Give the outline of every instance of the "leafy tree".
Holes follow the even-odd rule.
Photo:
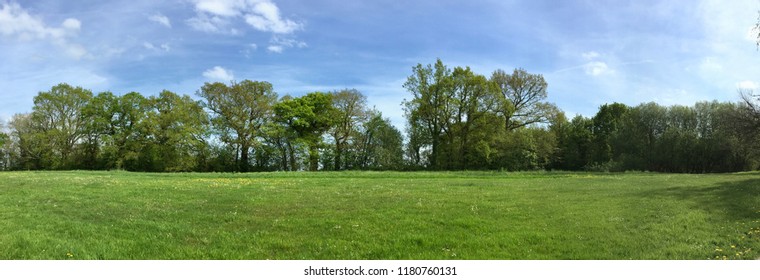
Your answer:
[[[560,165],[561,169],[570,170],[580,170],[588,166],[590,162],[591,151],[593,143],[593,122],[594,121],[579,115],[574,117],[565,130],[565,134],[562,138],[559,146],[562,152],[561,158],[562,160]]]
[[[232,145],[239,150],[238,171],[249,172],[250,164],[249,155],[251,148],[259,144],[256,139],[260,136],[261,127],[272,118],[272,108],[277,99],[277,95],[273,90],[272,85],[267,82],[245,80],[239,83],[233,83],[229,86],[221,83],[206,83],[197,93],[207,101],[203,104],[214,113],[211,122],[220,134],[220,139],[224,142]]]
[[[34,105],[31,117],[36,126],[38,126],[42,133],[45,140],[50,142],[51,146],[51,151],[54,156],[46,159],[50,161],[55,169],[65,169],[73,167],[72,155],[76,146],[83,138],[87,132],[87,119],[82,117],[82,111],[88,103],[92,97],[91,91],[78,87],[73,87],[67,84],[63,83],[50,88],[52,90],[45,92],[40,92],[34,99]]]
[[[313,92],[301,97],[284,99],[274,106],[274,112],[278,121],[294,132],[298,139],[302,141],[308,146],[309,156],[309,171],[317,171],[319,164],[319,148],[322,143],[322,135],[330,129],[335,122],[336,110],[332,104],[332,95],[320,92]],[[294,157],[291,155],[291,169],[295,162]],[[293,148],[289,149],[292,153]]]
[[[418,139],[428,139],[431,151],[429,162],[433,169],[439,169],[441,166],[441,152],[440,148],[441,138],[444,132],[446,124],[451,115],[451,108],[450,104],[451,94],[451,71],[438,59],[434,66],[428,65],[423,67],[420,63],[413,68],[413,74],[409,76],[403,87],[413,95],[412,99],[403,103],[405,107],[405,112],[411,126],[420,126],[420,129],[412,128],[418,132],[424,132],[424,136],[418,137]]]
[[[390,120],[382,117],[380,112],[375,111],[370,113],[370,119],[363,124],[363,133],[359,136],[360,148],[358,164],[362,169],[387,170],[400,169],[403,165],[403,139],[400,131],[391,125]]]
[[[42,169],[52,169],[52,164],[51,160],[52,156],[52,145],[38,123],[34,121],[31,114],[18,114],[14,115],[9,123],[11,131],[10,135],[13,143],[14,143],[13,165],[15,169],[35,170]]]
[[[628,106],[620,103],[615,103],[611,104],[605,104],[600,107],[596,115],[592,118],[593,126],[593,144],[591,152],[591,161],[598,164],[605,163],[615,160],[618,155],[619,157],[619,152],[613,150],[612,138],[622,124],[623,119],[628,110]]]
[[[206,148],[205,137],[207,133],[208,116],[201,105],[186,95],[180,96],[175,93],[164,90],[156,97],[151,97],[148,102],[152,106],[146,118],[141,124],[142,134],[147,143],[141,152],[140,166],[146,171],[194,171],[198,164],[196,156]]]
[[[514,70],[511,75],[501,70],[494,71],[491,77],[491,81],[497,85],[502,98],[501,105],[499,111],[504,119],[504,128],[509,131],[536,123],[546,123],[550,117],[555,114],[558,109],[552,104],[544,101],[547,97],[547,89],[548,85],[542,75],[538,74],[531,74],[523,69],[519,68]]]
[[[0,170],[6,170],[9,168],[10,154],[9,148],[10,144],[10,137],[5,130],[5,126],[4,122],[0,119]]]
[[[484,76],[473,73],[469,68],[456,67],[452,73],[452,85],[453,93],[451,97],[452,114],[444,128],[444,131],[448,138],[447,144],[450,148],[448,156],[450,163],[447,167],[457,169],[477,169],[476,162],[483,162],[483,152],[477,151],[478,147],[490,142],[493,135],[478,133],[484,131],[493,131],[488,127],[494,127],[489,121],[485,121],[497,106],[498,98],[494,84],[489,82]]]
[[[114,164],[115,168],[131,170],[138,170],[143,169],[139,164],[139,156],[148,139],[148,137],[142,133],[143,122],[146,121],[148,113],[151,109],[151,101],[140,94],[136,92],[130,92],[118,98],[113,109],[114,117],[112,120],[113,135],[113,141],[116,148],[116,160]]]
[[[85,120],[85,131],[84,142],[81,150],[79,164],[81,168],[90,169],[111,169],[115,167],[116,155],[117,148],[113,140],[116,131],[113,122],[116,114],[115,109],[119,98],[110,92],[102,92],[92,98],[85,106],[82,111],[82,116]]]
[[[358,91],[354,89],[346,89],[332,93],[332,105],[336,110],[335,123],[330,133],[335,142],[333,167],[334,171],[343,169],[345,164],[343,158],[346,149],[351,136],[356,134],[359,125],[367,116],[366,97]]]

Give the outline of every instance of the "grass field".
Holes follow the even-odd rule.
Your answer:
[[[156,174],[117,172],[77,172],[0,172],[0,259],[758,259],[760,249],[760,173],[712,175],[689,175],[636,173],[614,174],[534,172],[528,173],[472,172],[386,172],[199,174]]]

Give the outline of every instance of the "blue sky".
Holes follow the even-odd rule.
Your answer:
[[[511,72],[516,66],[544,76],[549,84],[549,99],[569,115],[593,115],[602,103],[620,102],[630,105],[653,101],[666,105],[689,105],[702,100],[738,101],[738,88],[757,89],[760,85],[760,53],[754,44],[752,32],[760,7],[758,0],[618,1],[508,1],[386,0],[364,1],[326,0],[303,1],[287,0],[155,0],[0,1],[0,119],[7,120],[14,114],[31,111],[34,95],[64,81],[99,92],[108,90],[120,95],[134,90],[148,96],[165,89],[193,96],[204,82],[251,79],[271,82],[280,95],[355,88],[367,95],[369,102],[402,129],[404,124],[401,102],[410,96],[401,86],[416,63],[431,64],[439,57],[449,66],[470,66],[475,72],[488,76],[497,68]]]

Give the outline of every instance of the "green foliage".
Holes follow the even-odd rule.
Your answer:
[[[335,120],[330,132],[334,142],[334,154],[327,158],[334,159],[322,166],[331,166],[333,170],[337,170],[346,169],[351,167],[351,162],[344,160],[346,153],[354,153],[358,144],[356,140],[360,123],[364,122],[368,116],[366,97],[358,91],[354,89],[347,89],[332,93],[332,105],[335,109]],[[354,147],[349,147],[352,143]]]
[[[412,95],[412,99],[404,102],[406,116],[409,123],[407,154],[413,164],[424,165],[429,168],[451,170],[492,168],[497,169],[517,170],[543,168],[549,165],[556,143],[554,136],[546,138],[547,130],[538,126],[556,116],[559,111],[554,105],[544,102],[547,97],[547,84],[541,75],[531,74],[522,69],[516,69],[511,76],[500,70],[495,71],[490,79],[472,72],[469,68],[456,67],[451,71],[439,59],[434,66],[428,65],[424,67],[418,64],[404,86]]]
[[[582,259],[758,259],[760,250],[760,173],[708,175],[634,173],[605,174],[554,172],[356,172],[212,174],[208,173],[158,174],[123,172],[0,172],[0,259],[395,259]]]
[[[91,91],[78,87],[74,87],[63,83],[53,87],[48,92],[40,92],[34,99],[34,105],[31,120],[34,124],[35,134],[29,137],[38,138],[34,141],[45,144],[49,150],[45,157],[37,160],[48,162],[52,169],[69,169],[75,166],[73,155],[77,143],[83,139],[87,131],[87,121],[83,116],[83,111],[92,97]]]
[[[273,90],[272,85],[267,82],[245,80],[239,83],[233,83],[229,86],[221,83],[207,83],[198,91],[198,95],[206,99],[205,107],[210,109],[214,114],[211,121],[222,141],[232,146],[235,150],[239,150],[240,157],[234,157],[237,159],[235,171],[248,171],[250,167],[249,153],[252,148],[259,145],[257,138],[261,137],[261,127],[272,118],[272,108],[277,99],[277,95]]]
[[[358,167],[362,169],[379,170],[397,170],[404,166],[403,157],[403,145],[401,132],[390,124],[390,120],[383,118],[381,113],[377,112],[373,112],[369,120],[364,123],[363,132],[357,139],[357,143],[358,147],[356,163]]]
[[[83,88],[60,84],[35,97],[33,112],[14,116],[8,125],[8,133],[0,133],[0,170],[24,170],[75,169],[149,171],[203,171],[348,170],[353,169],[394,170],[533,170],[546,169],[608,171],[632,170],[689,173],[731,172],[757,169],[760,165],[760,113],[757,96],[750,92],[742,92],[743,103],[700,102],[692,106],[663,106],[650,102],[633,107],[618,103],[602,105],[592,118],[577,116],[569,122],[561,110],[547,101],[548,85],[544,77],[519,68],[510,73],[496,69],[489,78],[473,72],[469,67],[448,67],[439,58],[433,65],[416,64],[403,86],[412,96],[402,103],[407,123],[405,137],[375,110],[369,110],[365,96],[355,88],[325,93],[316,91],[297,98],[286,96],[278,100],[271,83],[246,80],[239,83],[205,83],[197,93],[202,102],[167,91],[147,98],[134,92],[119,96],[106,91],[95,95]]]
[[[501,70],[497,70],[492,73],[491,81],[498,89],[500,100],[498,111],[500,115],[504,118],[504,125],[506,130],[512,130],[533,124],[546,122],[559,110],[552,104],[543,101],[547,98],[547,91],[548,85],[542,75],[538,74],[531,74],[523,69],[519,68],[514,70],[512,76]]]
[[[149,98],[147,102],[151,105],[151,110],[147,112],[145,120],[141,122],[139,128],[143,137],[144,145],[139,155],[140,166],[145,171],[191,171],[196,170],[197,164],[196,158],[206,147],[205,139],[207,132],[208,117],[200,104],[186,95],[180,96],[172,92],[164,90],[156,97]]]
[[[293,131],[300,141],[303,141],[309,148],[309,171],[317,171],[319,164],[319,147],[322,142],[322,134],[329,130],[335,122],[338,112],[332,104],[332,95],[320,92],[314,92],[298,98],[287,98],[282,100],[274,106],[274,110],[277,121]]]

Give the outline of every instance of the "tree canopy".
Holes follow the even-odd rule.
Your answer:
[[[760,107],[757,96],[750,91],[741,91],[739,102],[699,102],[691,106],[646,103],[633,106],[618,103],[602,104],[594,116],[567,116],[549,100],[549,86],[543,76],[518,67],[512,71],[496,70],[488,77],[461,66],[449,67],[439,59],[433,64],[415,65],[403,86],[409,94],[402,104],[407,123],[403,133],[375,108],[370,107],[364,94],[355,89],[308,93],[301,96],[279,96],[269,82],[245,80],[231,83],[205,83],[195,93],[201,100],[166,90],[148,97],[134,91],[121,95],[108,92],[93,93],[89,90],[62,83],[36,95],[31,113],[14,115],[7,124],[0,124],[0,170],[116,169],[157,172],[214,171],[240,172],[282,170],[471,170],[537,170],[546,169],[612,171],[638,170],[699,173],[757,170],[760,132]]]

